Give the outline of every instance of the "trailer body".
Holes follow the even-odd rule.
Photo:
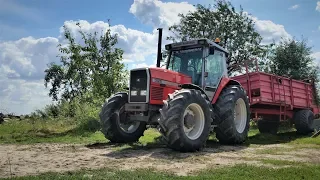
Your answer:
[[[293,119],[294,113],[300,110],[310,109],[316,117],[319,117],[319,108],[315,102],[315,87],[313,83],[309,83],[267,73],[256,71],[254,72],[247,72],[246,74],[233,77],[231,78],[237,81],[243,86],[246,91],[249,98],[251,113],[253,119],[257,120],[261,117],[278,117],[280,121],[284,121],[288,119]]]

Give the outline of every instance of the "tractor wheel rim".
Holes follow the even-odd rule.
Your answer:
[[[183,116],[183,126],[184,132],[187,137],[192,140],[194,140],[200,137],[203,131],[205,122],[205,118],[204,113],[200,105],[196,104],[197,103],[193,103],[189,105],[188,106],[185,110]],[[185,124],[185,117],[189,114],[190,114],[193,116],[193,120],[194,122],[192,127],[187,127]]]
[[[247,108],[245,102],[242,98],[239,98],[236,102],[234,112],[234,120],[237,132],[242,133],[244,130],[246,126],[247,122]]]
[[[134,132],[139,128],[140,122],[137,122],[139,121],[123,124],[125,123],[121,123],[121,118],[126,118],[126,115],[124,110],[124,106],[123,105],[117,113],[118,119],[118,123],[122,131],[124,131],[126,133],[132,133]]]

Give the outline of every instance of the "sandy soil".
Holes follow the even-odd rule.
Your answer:
[[[320,153],[319,149],[298,149],[285,145],[278,144],[276,145],[267,145],[251,147],[237,146],[219,146],[207,148],[201,152],[195,153],[178,153],[164,147],[146,148],[138,148],[116,149],[110,145],[106,144],[99,144],[87,146],[83,145],[61,144],[37,144],[35,145],[0,145],[0,177],[20,176],[29,175],[33,175],[45,172],[61,172],[77,170],[84,168],[98,168],[107,167],[121,169],[152,168],[163,171],[173,172],[179,175],[187,175],[206,168],[210,168],[219,167],[223,165],[232,165],[238,163],[245,163],[259,165],[264,165],[259,159],[269,159],[298,161],[320,163]],[[279,153],[271,153],[267,154],[262,152],[273,148],[280,149],[283,154]]]

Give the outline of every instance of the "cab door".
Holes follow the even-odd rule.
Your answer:
[[[204,88],[205,92],[211,101],[213,101],[212,100],[219,85],[221,81],[222,77],[226,77],[229,75],[227,74],[226,59],[225,52],[218,50],[219,49],[215,49],[213,50],[209,50],[211,51],[205,60],[205,73],[204,84],[205,84]]]

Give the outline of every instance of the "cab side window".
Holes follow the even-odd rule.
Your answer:
[[[206,72],[208,72],[208,76],[206,79],[206,86],[209,86],[214,87],[218,86],[220,79],[222,76],[224,72],[224,64],[222,63],[225,63],[224,53],[216,50],[214,54],[207,57],[207,61]]]

